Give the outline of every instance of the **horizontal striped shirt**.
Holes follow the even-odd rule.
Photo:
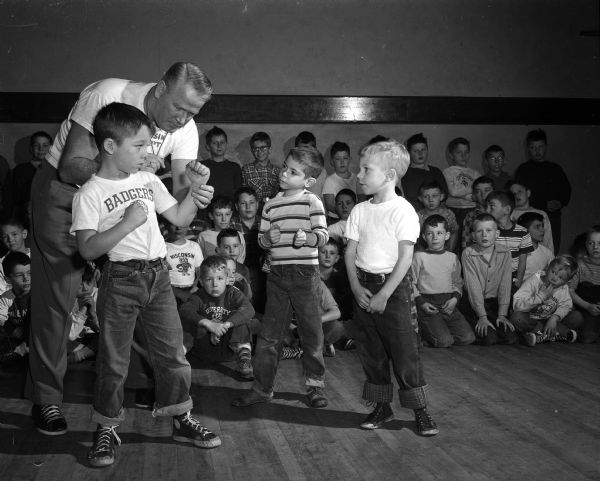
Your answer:
[[[534,251],[531,237],[525,228],[515,223],[514,222],[512,227],[508,229],[503,229],[499,228],[499,235],[496,241],[496,245],[502,245],[510,249],[512,262],[511,263],[512,271],[514,274],[518,270],[519,264],[519,256],[522,254],[528,254]]]
[[[259,244],[262,248],[270,250],[270,261],[272,265],[290,264],[305,264],[318,265],[318,247],[324,245],[329,239],[324,208],[320,199],[310,191],[304,190],[298,194],[284,197],[283,193],[279,193],[265,204],[262,215],[258,240]],[[317,246],[305,246],[298,248],[293,247],[293,238],[300,228],[307,234],[311,232],[317,236]],[[274,225],[278,225],[281,233],[281,238],[276,244],[272,245],[263,236]]]

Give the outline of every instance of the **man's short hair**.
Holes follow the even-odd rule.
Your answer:
[[[428,146],[428,142],[426,137],[421,133],[417,133],[408,138],[406,142],[406,147],[408,151],[410,151],[412,147],[416,144],[422,143]]]
[[[152,135],[154,128],[149,118],[140,110],[133,106],[122,103],[114,102],[105,106],[98,111],[93,123],[93,131],[96,144],[99,150],[103,151],[103,142],[107,139],[113,139],[119,145],[126,138],[134,136],[145,125]]]
[[[236,238],[241,242],[240,232],[233,228],[227,228],[220,231],[217,236],[217,246],[220,246],[222,238],[228,238],[232,237]]]
[[[544,216],[536,212],[525,212],[518,218],[517,223],[528,230],[532,223],[538,221],[544,223]]]
[[[52,138],[47,132],[43,131],[37,131],[30,136],[30,146],[32,146],[35,139],[40,137],[44,138],[48,140],[51,145],[52,143]]]
[[[5,275],[10,276],[13,272],[14,268],[18,265],[22,265],[26,266],[31,264],[30,257],[26,254],[22,252],[17,251],[15,252],[9,252],[5,257],[2,262],[2,267]]]
[[[339,190],[338,192],[335,196],[335,202],[337,202],[342,195],[350,196],[355,204],[357,203],[357,196],[355,192],[350,189],[346,188]]]
[[[391,139],[389,140],[375,143],[364,146],[360,152],[360,157],[369,157],[377,155],[385,162],[386,169],[395,169],[398,179],[404,176],[410,164],[410,156],[406,147],[396,140]]]
[[[307,178],[312,177],[316,179],[321,173],[324,167],[324,161],[322,155],[316,148],[307,146],[308,147],[296,147],[291,149],[286,157],[291,157],[297,162],[301,164],[304,173]]]
[[[215,209],[222,209],[229,208],[233,212],[235,208],[234,203],[232,198],[227,196],[215,196],[212,200],[208,208],[208,212],[214,213]]]
[[[212,255],[205,258],[202,262],[200,268],[200,276],[203,277],[208,270],[218,270],[227,268],[226,264],[226,260],[223,256],[217,255]]]
[[[350,156],[350,148],[348,144],[343,142],[337,141],[335,141],[330,150],[330,155],[332,159],[336,153],[341,152],[345,152],[349,154]]]
[[[423,195],[423,194],[425,190],[434,189],[438,189],[443,196],[444,191],[440,183],[436,180],[432,180],[432,181],[423,182],[419,187],[418,192],[419,196]]]
[[[218,126],[214,126],[206,132],[205,137],[205,142],[207,145],[211,142],[213,137],[219,136],[223,136],[227,142],[228,140],[227,135],[225,131],[219,127]]]
[[[471,229],[473,232],[477,223],[490,221],[493,222],[498,228],[498,224],[497,221],[491,214],[487,213],[481,213],[476,216],[473,221],[471,227]]]
[[[443,224],[444,229],[448,232],[448,222],[444,216],[437,214],[429,216],[425,219],[423,223],[422,232],[424,233],[427,226],[434,228],[438,226],[439,224]]]
[[[502,206],[504,207],[509,206],[512,213],[515,207],[515,199],[513,194],[509,191],[504,191],[494,190],[487,196],[486,201],[489,204],[493,200],[499,201]]]
[[[545,131],[541,129],[536,129],[531,131],[530,130],[527,134],[526,139],[526,144],[537,141],[542,141],[547,144],[547,136]]]
[[[253,196],[258,201],[258,197],[256,191],[252,187],[246,186],[242,186],[235,191],[234,196],[234,202],[236,205],[239,201],[242,194],[245,194]]]
[[[301,131],[296,137],[294,142],[295,148],[296,146],[297,148],[300,143],[304,144],[308,144],[311,145],[316,148],[316,138],[315,136],[312,132],[308,131]]]
[[[271,147],[271,139],[269,135],[265,132],[259,131],[260,132],[255,132],[251,137],[249,141],[250,146],[252,147],[254,143],[259,141],[264,142],[270,147]]]
[[[198,65],[190,62],[177,62],[172,65],[163,76],[162,79],[168,88],[182,81],[189,85],[191,85],[198,94],[210,98],[213,92],[213,88],[211,82]]]
[[[493,153],[500,153],[504,156],[505,155],[505,151],[504,150],[501,146],[494,144],[486,148],[484,152],[484,158],[486,159]]]

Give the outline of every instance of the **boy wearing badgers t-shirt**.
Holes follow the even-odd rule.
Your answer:
[[[173,438],[177,441],[192,443],[198,447],[212,448],[221,444],[220,439],[191,416],[192,402],[189,392],[191,381],[191,369],[185,357],[182,328],[171,287],[166,260],[166,248],[156,218],[157,212],[174,225],[188,226],[197,211],[191,193],[205,185],[210,173],[200,162],[190,162],[186,167],[186,175],[192,185],[180,205],[168,192],[158,177],[151,173],[142,171],[153,128],[149,119],[139,110],[126,104],[112,103],[101,109],[94,120],[93,130],[99,153],[99,170],[76,194],[73,201],[73,218],[71,233],[76,234],[78,248],[82,257],[89,260],[108,254],[109,261],[104,265],[97,305],[100,328],[97,374],[93,406],[93,420],[99,424],[87,459],[93,467],[112,465],[115,457],[115,443],[121,443],[115,430],[124,419],[123,400],[133,334],[137,323],[146,339],[150,363],[155,368],[156,396],[153,415],[173,417]]]

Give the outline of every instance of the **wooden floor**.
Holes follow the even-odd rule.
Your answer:
[[[544,344],[534,348],[497,346],[423,350],[422,356],[431,390],[430,409],[442,431],[433,439],[416,436],[411,412],[394,405],[396,418],[377,431],[364,431],[357,428],[369,409],[359,400],[363,375],[355,352],[338,352],[336,358],[327,358],[327,389],[330,405],[319,411],[306,406],[299,360],[281,362],[274,402],[246,408],[230,408],[231,400],[250,384],[237,381],[229,364],[194,369],[192,393],[198,418],[222,437],[223,445],[215,450],[202,450],[170,441],[171,426],[168,419],[154,420],[148,411],[128,407],[126,421],[118,430],[123,443],[118,449],[116,464],[100,470],[87,467],[86,458],[94,427],[90,421],[91,363],[74,367],[68,375],[64,411],[69,423],[69,434],[51,439],[36,432],[29,417],[30,404],[19,397],[20,380],[14,372],[0,372],[0,480],[86,480],[340,480],[528,480],[559,481],[600,480],[600,345]]]

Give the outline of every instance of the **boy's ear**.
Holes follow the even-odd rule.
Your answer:
[[[447,230],[444,239],[445,237],[445,241],[449,240],[449,239],[451,235],[452,234],[448,231]]]
[[[26,239],[28,235],[28,231],[27,229],[23,229],[22,231],[23,239]]]
[[[103,141],[102,145],[105,152],[111,155],[114,153],[116,147],[116,143],[112,138],[108,138]]]
[[[529,199],[531,195],[531,191],[530,189],[526,189],[526,194],[528,199]]]
[[[316,182],[318,180],[313,177],[308,177],[305,181],[305,187],[308,188],[312,187]]]
[[[393,168],[391,168],[387,170],[385,174],[385,179],[389,181],[396,182],[398,177],[396,170]]]
[[[161,97],[167,90],[167,88],[166,84],[164,80],[160,80],[157,84],[155,89],[154,92],[154,97],[157,99]]]

